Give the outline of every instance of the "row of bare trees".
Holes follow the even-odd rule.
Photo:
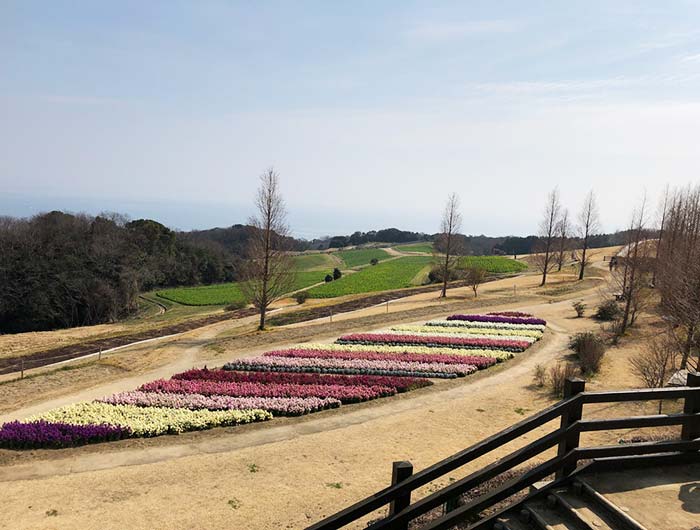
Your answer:
[[[561,203],[558,189],[554,188],[548,195],[542,219],[539,228],[539,242],[532,260],[542,275],[540,286],[546,285],[548,273],[556,269],[561,272],[569,252],[573,251],[579,264],[579,281],[584,278],[585,270],[590,261],[588,252],[592,236],[596,235],[600,228],[599,215],[595,194],[592,190],[588,193],[574,223],[571,222],[568,209],[564,208]],[[573,248],[573,236],[577,236],[580,244],[579,248]]]

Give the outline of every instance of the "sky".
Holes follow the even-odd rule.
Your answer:
[[[565,206],[575,215],[590,188],[597,193],[603,230],[623,229],[644,193],[654,205],[665,185],[680,186],[697,181],[700,162],[700,2],[696,1],[368,1],[336,2],[322,1],[247,2],[223,1],[64,1],[0,0],[0,215],[27,216],[54,209],[89,212],[119,211],[133,218],[151,217],[180,230],[244,223],[251,213],[259,174],[273,166],[279,175],[293,233],[306,238],[393,226],[431,233],[438,231],[441,213],[450,191],[460,195],[465,234],[524,235],[536,232],[547,192],[557,185]]]

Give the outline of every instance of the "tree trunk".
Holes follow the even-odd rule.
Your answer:
[[[580,268],[578,280],[583,280],[584,276],[585,263],[586,257],[587,245],[585,241],[584,243]]]

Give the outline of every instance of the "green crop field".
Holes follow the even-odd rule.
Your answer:
[[[346,274],[340,279],[313,288],[308,291],[311,298],[329,298],[346,295],[397,289],[412,286],[414,280],[424,268],[430,265],[432,258],[425,256],[411,256],[383,262],[375,266],[367,267],[356,273]]]
[[[293,257],[294,264],[294,268],[299,271],[326,270],[332,271],[334,267],[338,266],[337,262],[331,255],[324,253],[310,253],[308,254],[302,254]]]
[[[161,290],[156,293],[159,297],[181,304],[194,306],[215,305],[226,305],[234,303],[241,303],[245,301],[243,294],[238,283],[232,283],[218,284],[205,286],[176,288]],[[297,272],[294,284],[293,284],[289,291],[294,291],[324,281],[325,273],[322,271]]]
[[[460,259],[460,267],[479,267],[491,273],[508,273],[519,272],[527,269],[527,265],[521,262],[501,256],[468,256]]]
[[[391,256],[383,249],[379,248],[368,248],[366,249],[358,249],[342,251],[337,252],[336,255],[342,259],[345,264],[346,268],[352,268],[365,265],[369,265],[371,260],[375,258],[380,261],[385,260]]]
[[[396,250],[407,252],[415,252],[432,253],[433,247],[431,242],[422,242],[420,243],[411,244],[403,245],[399,245],[395,246]]]

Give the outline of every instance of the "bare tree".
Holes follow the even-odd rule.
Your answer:
[[[443,284],[440,298],[446,297],[447,286],[451,272],[458,263],[461,244],[458,235],[462,225],[462,217],[459,211],[460,204],[459,199],[456,193],[452,193],[448,198],[443,214],[441,225],[441,231],[436,246],[443,254],[438,256],[442,273],[442,280]]]
[[[657,250],[657,254],[663,243],[664,231],[669,204],[669,186],[667,185],[665,189],[662,203],[660,207],[660,219],[658,235]],[[652,280],[652,283],[655,287],[659,260],[655,258]]]
[[[474,293],[475,299],[478,295],[477,291],[480,285],[485,281],[486,277],[486,272],[482,267],[470,266],[465,271],[465,278],[468,284],[472,289]]]
[[[643,384],[650,388],[659,388],[663,387],[672,374],[676,371],[678,353],[674,342],[666,335],[651,339],[644,349],[629,360],[632,371]],[[658,413],[661,415],[663,400],[659,400],[659,406]]]
[[[547,275],[556,263],[554,259],[555,241],[557,237],[557,229],[561,215],[561,207],[559,196],[558,189],[554,188],[548,195],[547,201],[540,226],[539,233],[540,242],[535,249],[534,262],[537,267],[542,273],[542,278],[540,286],[545,286]]]
[[[249,224],[252,228],[250,238],[247,245],[247,258],[242,269],[242,277],[241,288],[248,299],[259,311],[259,330],[265,329],[266,310],[274,302],[290,291],[294,280],[292,261],[289,251],[289,229],[286,222],[286,210],[279,188],[279,176],[273,169],[268,169],[260,178],[260,183],[255,202],[258,214],[249,219]]]
[[[656,269],[658,273],[656,278],[661,300],[661,310],[665,318],[671,325],[679,350],[682,354],[680,368],[686,370],[694,350],[699,353],[695,368],[700,368],[700,185],[675,191],[668,202],[663,227],[663,233],[658,242],[657,249]]]
[[[558,271],[562,270],[563,265],[570,242],[569,238],[570,234],[570,227],[568,209],[564,209],[557,226],[557,253],[556,258]]]
[[[619,335],[623,335],[629,325],[633,325],[639,311],[643,308],[643,304],[648,301],[647,291],[650,285],[648,276],[651,271],[649,255],[651,245],[647,239],[646,224],[646,196],[633,214],[628,232],[627,244],[618,255],[618,259],[622,259],[623,263],[621,274],[616,274],[615,279],[620,287],[624,302],[624,308],[618,331]]]
[[[599,217],[596,199],[593,191],[591,190],[586,197],[583,207],[578,216],[578,228],[582,243],[580,262],[579,275],[578,279],[583,281],[585,269],[589,264],[589,258],[586,253],[589,247],[591,236],[596,234],[599,229]]]

